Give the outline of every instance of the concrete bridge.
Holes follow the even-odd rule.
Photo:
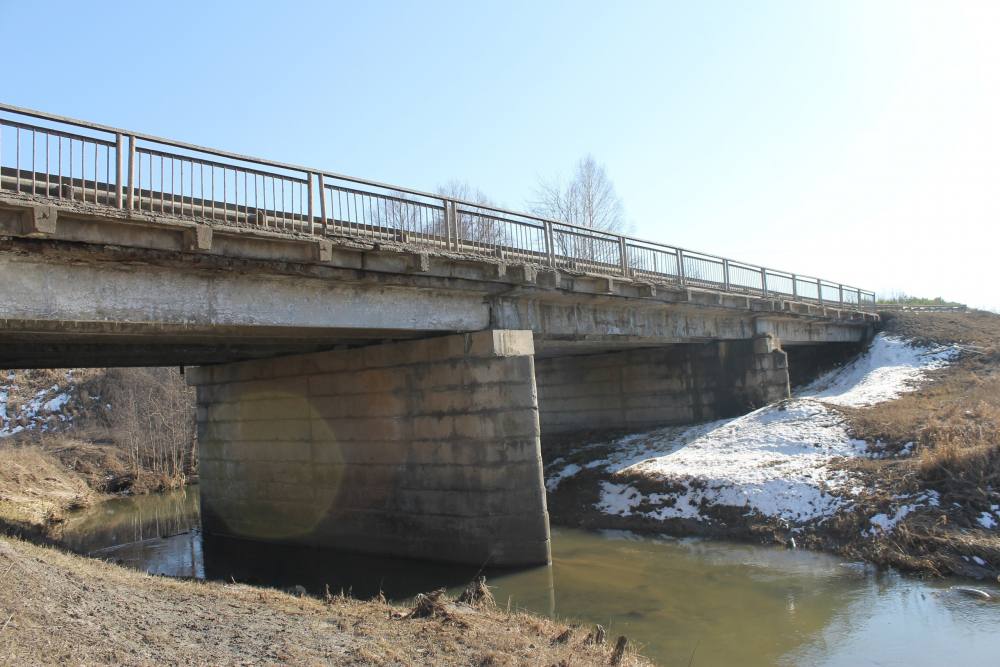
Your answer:
[[[342,175],[249,157],[0,104],[0,367],[184,365],[197,390],[203,523],[208,532],[393,555],[505,565],[545,563],[550,555],[539,437],[594,429],[625,430],[725,417],[789,395],[789,378],[866,340],[875,321],[873,293],[837,283]]]

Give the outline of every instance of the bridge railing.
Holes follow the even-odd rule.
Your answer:
[[[874,310],[875,293],[837,283],[505,209],[306,167],[265,160],[12,106],[0,103],[0,190],[140,213],[184,218],[207,223],[376,242],[398,242],[467,255],[511,260],[597,275],[634,278],[680,286],[691,286],[753,296],[780,297],[826,305]]]

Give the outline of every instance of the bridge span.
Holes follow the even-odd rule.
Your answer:
[[[546,562],[550,556],[539,436],[580,430],[622,430],[722,418],[789,395],[789,379],[868,340],[874,321],[874,294],[852,286],[319,170],[249,157],[0,104],[0,367],[184,365],[197,392],[204,525],[208,532],[405,556],[507,565]]]

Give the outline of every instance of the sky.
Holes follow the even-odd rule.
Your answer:
[[[459,179],[511,208],[529,208],[540,181],[567,177],[586,153],[604,164],[625,204],[631,235],[890,293],[937,296],[1000,311],[1000,287],[993,277],[1000,255],[1000,2],[851,1],[553,2],[510,0],[499,2],[152,2],[95,3],[0,0],[0,31],[6,52],[25,56],[0,77],[0,101],[237,152],[428,190]]]

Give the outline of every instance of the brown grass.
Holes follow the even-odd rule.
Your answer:
[[[25,534],[40,535],[49,527],[61,521],[68,510],[89,505],[95,499],[95,494],[81,477],[67,470],[58,459],[39,447],[0,447],[0,526]]]
[[[161,578],[19,541],[0,539],[0,626],[10,619],[0,635],[0,665],[89,664],[148,665],[152,664],[435,665],[608,665],[615,647],[588,639],[588,630],[531,615],[468,605],[437,597],[437,603],[446,613],[422,617],[380,601],[361,601],[334,595],[326,601],[243,585],[229,585]],[[645,665],[650,663],[627,650],[620,665]]]
[[[844,410],[854,436],[876,444],[889,454],[898,452],[906,443],[913,442],[913,457],[854,462],[850,465],[870,479],[870,488],[879,488],[876,500],[895,493],[914,493],[928,488],[941,494],[941,506],[907,516],[892,535],[868,545],[852,543],[847,547],[876,561],[936,574],[953,573],[974,576],[1000,572],[1000,538],[995,531],[983,531],[975,519],[1000,501],[1000,316],[975,311],[966,313],[889,313],[883,322],[887,331],[929,344],[960,344],[965,351],[958,361],[933,374],[931,383],[896,400],[861,409]],[[989,564],[987,568],[972,566],[964,557],[978,556]]]

